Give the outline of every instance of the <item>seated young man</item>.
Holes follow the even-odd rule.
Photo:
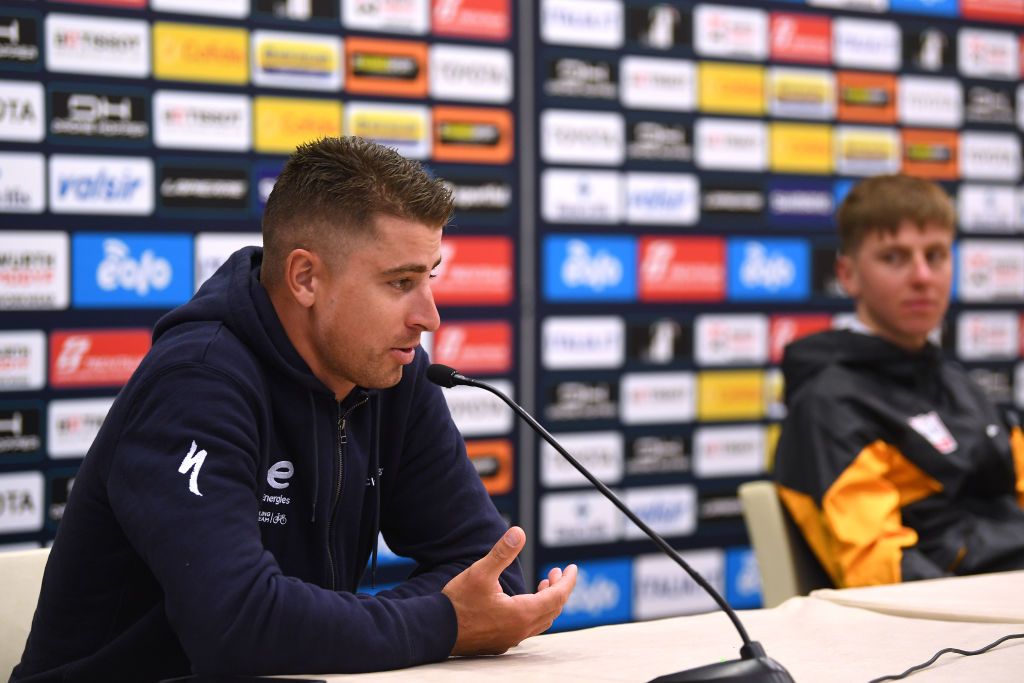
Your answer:
[[[1024,568],[1024,438],[1020,426],[996,409],[960,366],[944,358],[929,336],[940,326],[950,301],[954,208],[942,189],[932,183],[906,176],[879,176],[856,184],[836,216],[841,244],[835,272],[857,307],[853,329],[828,331],[798,340],[787,348],[783,362],[788,411],[776,454],[775,475],[783,502],[836,586],[847,587]]]

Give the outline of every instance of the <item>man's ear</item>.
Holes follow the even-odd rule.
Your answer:
[[[311,308],[315,301],[323,264],[320,258],[316,253],[303,249],[293,249],[286,258],[284,270],[284,286],[294,300],[301,306],[305,308]]]
[[[852,298],[858,298],[860,289],[859,276],[856,265],[852,257],[842,253],[838,253],[835,262],[835,273],[838,281],[845,293]]]

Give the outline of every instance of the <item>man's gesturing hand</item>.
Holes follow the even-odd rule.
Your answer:
[[[512,527],[494,546],[489,553],[449,581],[442,591],[453,604],[457,616],[458,634],[451,655],[501,654],[523,640],[546,631],[561,611],[576,583],[577,571],[576,565],[570,565],[563,571],[556,569],[541,583],[536,593],[511,596],[504,594],[499,583],[499,576],[515,559],[524,545],[525,533],[520,527]]]

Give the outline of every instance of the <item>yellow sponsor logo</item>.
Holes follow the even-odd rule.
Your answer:
[[[881,162],[898,162],[900,154],[898,141],[889,134],[870,131],[856,131],[846,130],[838,137],[839,153],[844,160],[858,162],[862,161]]]
[[[770,129],[771,168],[773,172],[794,173],[828,174],[832,172],[832,131],[829,125],[810,124],[773,123]]]
[[[710,62],[704,62],[699,65],[699,109],[704,112],[755,115],[761,115],[765,113],[764,80],[764,67],[756,65],[741,65]]]
[[[336,101],[269,97],[256,97],[254,101],[254,124],[255,136],[254,147],[257,152],[282,153],[291,153],[297,145],[326,136],[339,136],[341,132],[342,104]]]
[[[159,79],[195,81],[241,85],[247,83],[249,78],[248,43],[248,34],[245,29],[164,22],[156,22],[153,27],[153,38],[154,76]]]
[[[368,109],[351,113],[348,122],[348,134],[381,142],[406,143],[420,143],[426,140],[429,133],[427,119],[419,113]]]
[[[698,377],[698,419],[707,421],[726,420],[742,420],[759,419],[764,416],[765,409],[764,392],[764,372],[756,370],[742,370],[740,371],[704,371]]]
[[[777,105],[807,105],[821,107],[827,106],[832,99],[834,88],[830,79],[824,74],[811,72],[789,71],[781,71],[777,70],[770,80],[769,91],[770,101]]]
[[[330,76],[339,71],[339,53],[327,45],[285,40],[268,40],[259,44],[256,57],[259,68],[269,74],[285,76],[289,75],[310,76]]]

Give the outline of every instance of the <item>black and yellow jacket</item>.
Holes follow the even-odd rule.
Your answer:
[[[845,330],[824,332],[796,341],[787,348],[783,362],[788,412],[776,453],[775,476],[783,502],[837,587],[888,583],[950,575],[1024,568],[1024,435],[1020,426],[996,409],[959,365],[943,359],[933,344],[913,354],[875,336]]]

